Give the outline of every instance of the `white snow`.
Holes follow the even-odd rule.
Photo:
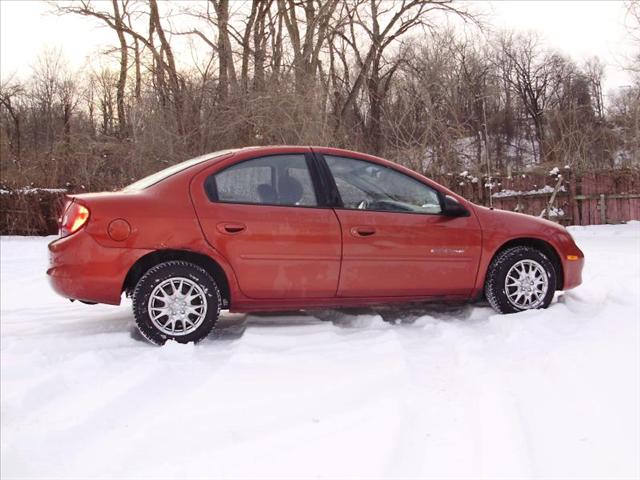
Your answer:
[[[35,195],[43,193],[66,193],[68,189],[64,188],[50,188],[28,187],[24,187],[12,190],[0,189],[0,194],[5,195],[12,194],[31,195]]]
[[[548,310],[500,316],[486,306],[433,307],[398,316],[415,323],[386,324],[378,314],[344,315],[328,323],[303,314],[258,316],[225,315],[213,336],[197,345],[169,344],[159,349],[144,342],[135,331],[128,300],[121,307],[73,305],[54,294],[45,281],[48,238],[1,238],[1,344],[1,478],[472,478],[637,479],[640,475],[640,222],[625,225],[570,228],[587,257],[583,286],[561,295]]]
[[[561,208],[552,206],[549,210],[548,218],[552,218],[563,217],[565,214],[564,210]],[[547,213],[547,209],[545,207],[540,214],[540,217],[544,217]]]
[[[527,191],[519,191],[508,189],[493,193],[492,196],[494,198],[500,198],[518,196],[547,195],[554,192],[554,187],[546,185],[540,188]],[[558,190],[560,192],[565,192],[566,188],[562,185]]]
[[[552,176],[558,175],[560,171],[558,167],[554,167],[553,169],[549,171],[549,175]]]

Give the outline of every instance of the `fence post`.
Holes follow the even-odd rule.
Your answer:
[[[601,224],[605,224],[607,223],[606,212],[606,205],[605,201],[606,195],[604,194],[600,194],[600,206],[599,204],[600,210],[600,218]]]
[[[556,196],[560,188],[563,181],[563,177],[562,175],[558,175],[558,179],[553,191],[546,208],[541,214],[541,217],[544,218],[546,213],[547,220],[548,219],[550,219],[550,210],[552,207],[555,201]]]

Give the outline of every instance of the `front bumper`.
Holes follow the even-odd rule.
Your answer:
[[[584,254],[568,234],[560,243],[559,253],[561,257],[562,266],[564,275],[563,290],[568,290],[577,287],[582,283],[582,273],[585,261]]]
[[[563,290],[568,290],[574,288],[578,286],[582,283],[582,272],[584,265],[585,259],[582,257],[576,260],[564,261],[564,279]]]
[[[136,261],[149,250],[104,247],[99,244],[83,229],[78,232],[69,236],[55,240],[48,245],[50,266],[47,271],[49,282],[53,289],[60,295],[66,298],[90,302],[111,304],[116,305],[120,304],[123,284],[129,270]]]

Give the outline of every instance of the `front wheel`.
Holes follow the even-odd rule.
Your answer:
[[[501,313],[513,313],[531,309],[547,308],[553,298],[556,288],[557,276],[552,262],[540,251],[534,248],[523,246],[517,246],[502,251],[494,258],[489,267],[485,287],[485,294],[488,301],[495,310]]]
[[[214,326],[220,312],[221,298],[220,291],[214,279],[202,267],[186,261],[175,260],[161,263],[148,270],[139,280],[133,293],[133,309],[137,326],[142,335],[154,344],[161,345],[168,340],[174,340],[180,343],[197,342],[206,337]]]

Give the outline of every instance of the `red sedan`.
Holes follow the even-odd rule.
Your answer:
[[[580,284],[584,256],[564,227],[539,218],[477,206],[422,175],[384,159],[350,151],[322,147],[278,146],[219,151],[183,162],[141,180],[118,192],[70,195],[61,219],[60,237],[49,245],[51,265],[47,272],[54,289],[64,297],[90,303],[119,304],[123,292],[132,297],[136,322],[143,335],[154,343],[199,341],[211,331],[222,308],[238,312],[332,308],[431,301],[474,301],[484,296],[497,311],[504,313],[548,307],[556,290],[567,290]]]

